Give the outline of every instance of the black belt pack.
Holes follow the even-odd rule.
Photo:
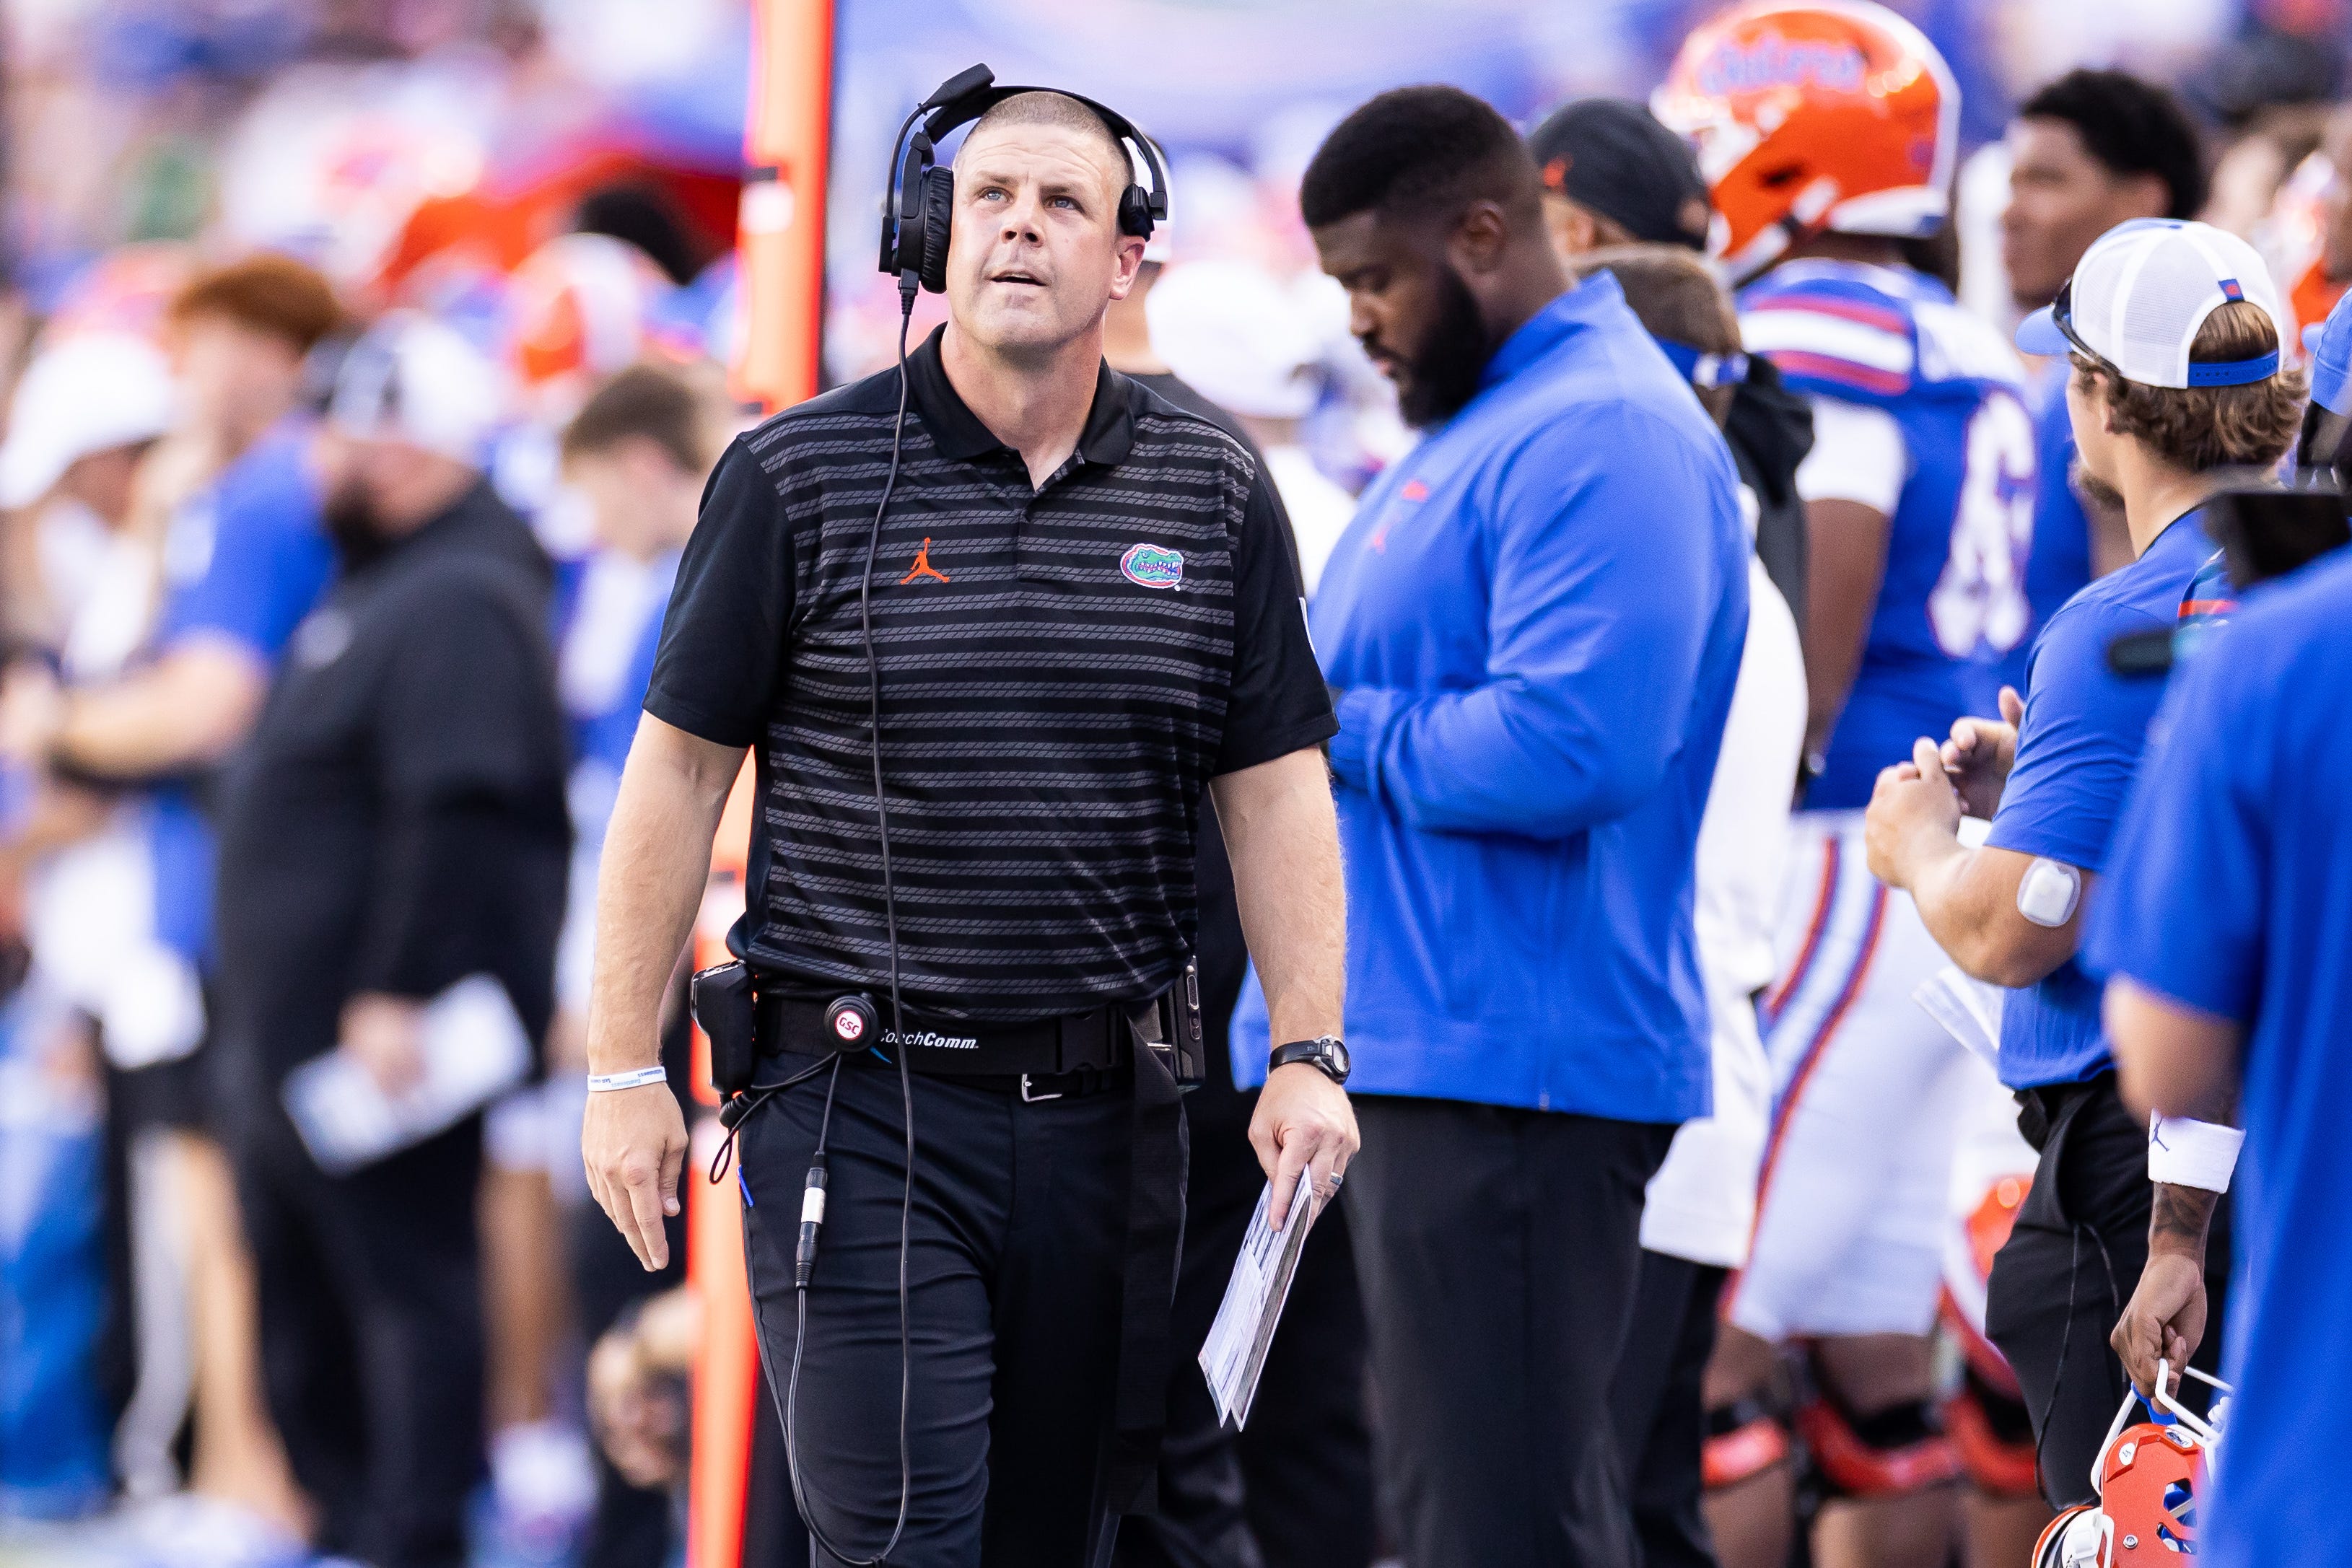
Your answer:
[[[760,1056],[778,1052],[814,1056],[877,1050],[889,1056],[901,1050],[910,1069],[949,1076],[1055,1076],[1091,1071],[1108,1072],[1132,1061],[1138,1045],[1153,1052],[1180,1087],[1190,1088],[1206,1079],[1206,1054],[1196,964],[1189,959],[1177,982],[1158,997],[1139,1003],[1112,1005],[1018,1025],[977,1024],[926,1018],[909,1020],[904,1042],[879,1021],[883,1009],[863,992],[826,1000],[758,991],[750,969],[739,960],[697,972],[689,985],[693,1013],[709,1043],[712,1087],[724,1098],[751,1089]]]
[[[739,960],[697,971],[688,982],[689,1007],[709,1044],[711,1084],[724,1101],[751,1087],[758,1056],[753,985],[749,968]]]

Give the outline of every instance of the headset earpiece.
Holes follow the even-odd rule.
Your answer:
[[[954,200],[954,178],[952,169],[934,166],[925,170],[922,179],[922,215],[919,235],[921,250],[919,271],[922,288],[933,293],[944,292],[945,273],[950,246]]]
[[[1155,225],[1150,195],[1142,186],[1131,182],[1123,190],[1118,205],[1118,221],[1120,233],[1125,235],[1150,239]]]

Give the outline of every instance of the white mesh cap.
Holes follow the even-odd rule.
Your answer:
[[[2281,312],[2272,277],[2259,254],[2242,238],[2202,223],[2147,218],[2119,225],[2092,244],[2053,304],[2031,314],[2019,327],[2016,344],[2030,354],[2056,355],[2076,349],[2102,361],[2132,382],[2167,388],[2247,384],[2276,375],[2282,362],[2277,350],[2245,361],[2191,362],[2191,348],[2207,318],[2222,304],[2243,299],[2262,308],[2280,340]]]
[[[396,309],[383,316],[351,347],[340,366],[327,412],[329,423],[355,438],[404,443],[479,465],[507,407],[507,387],[502,370],[453,329],[416,310]]]

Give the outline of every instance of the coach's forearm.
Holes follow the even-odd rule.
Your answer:
[[[1213,782],[1219,821],[1225,837],[1245,939],[1266,998],[1274,1043],[1341,1033],[1345,951],[1345,900],[1334,808],[1327,772],[1319,751],[1309,748],[1220,778]]]
[[[608,1073],[652,1065],[658,1060],[658,1017],[662,996],[690,932],[707,883],[712,839],[744,755],[743,748],[718,747],[647,715],[640,719],[606,832],[598,883],[595,953],[588,1022],[587,1051],[591,1072]]]

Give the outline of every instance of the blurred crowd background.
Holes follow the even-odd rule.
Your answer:
[[[247,666],[190,664],[195,518],[268,485],[236,465],[272,441],[298,442],[319,396],[314,352],[394,310],[415,311],[465,339],[501,391],[483,430],[485,471],[559,567],[562,695],[574,727],[575,900],[593,882],[594,847],[695,486],[727,436],[759,416],[726,391],[739,329],[734,264],[751,26],[747,0],[6,0],[0,112],[0,623],[13,661],[0,718],[0,928],[9,993],[0,1010],[0,1554],[60,1546],[126,1562],[270,1561],[303,1509],[257,1409],[205,1409],[203,1388],[253,1386],[213,1317],[241,1311],[237,1275],[215,1270],[227,1177],[181,1118],[125,1090],[202,1040],[209,869],[174,823],[235,741],[328,566],[287,544],[246,614]],[[1576,96],[1646,97],[1707,3],[1680,0],[840,0],[823,371],[832,383],[880,369],[893,350],[897,295],[870,258],[889,134],[909,104],[971,61],[1114,103],[1166,145],[1173,170],[1172,230],[1142,326],[1170,369],[1249,422],[1282,477],[1311,579],[1364,482],[1410,443],[1298,222],[1297,175],[1330,125],[1373,90],[1424,79],[1465,86],[1524,125]],[[1900,5],[1945,51],[1964,91],[1956,272],[1964,300],[2005,327],[2013,309],[1998,248],[2009,110],[2037,85],[2078,64],[2119,65],[2176,86],[2210,131],[2213,220],[2262,247],[2306,327],[2352,282],[2351,5],[2336,0],[1916,0]],[[587,1284],[620,1245],[586,1197],[577,1152],[584,919],[566,940],[545,1091],[494,1117],[483,1216],[491,1306],[491,1474],[478,1506],[478,1561],[575,1562],[616,1475],[650,1482],[637,1526],[657,1562],[677,1547],[663,1489],[676,1478],[692,1305],[665,1297],[596,1361],[590,1347],[622,1310]],[[110,758],[104,734],[81,736],[82,773],[55,767],[68,696],[145,679],[144,699],[189,717],[175,756]],[[180,1293],[133,1299],[161,1249]],[[604,1380],[608,1453],[591,1443],[591,1381]]]

